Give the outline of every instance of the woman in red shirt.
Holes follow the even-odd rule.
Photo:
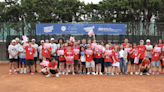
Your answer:
[[[72,70],[72,75],[75,75],[74,70],[74,53],[72,49],[71,51],[71,47],[72,46],[68,45],[68,50],[65,51],[65,55],[64,56],[66,60],[66,75],[68,75],[68,69],[71,64]]]
[[[161,47],[161,52],[160,56],[162,56],[163,52],[163,45],[164,47],[163,41],[164,40],[160,39],[158,41],[158,47]],[[162,60],[160,60],[161,64],[161,68],[162,66]],[[163,72],[164,71],[160,72],[163,73]]]
[[[118,70],[117,72],[117,67],[119,67],[119,57],[118,46],[115,46],[114,51],[112,53],[112,57],[113,61],[112,64],[113,62],[112,67],[113,65],[112,71],[112,75],[114,75],[114,69],[116,71],[115,74],[118,75],[119,75]]]
[[[60,71],[59,75],[62,71],[63,76],[65,74],[64,71],[65,60],[64,55],[65,48],[64,48],[63,44],[60,44],[60,48],[58,49],[58,53],[61,52],[63,52],[63,54],[60,54],[59,57],[59,64],[60,68],[59,66]]]

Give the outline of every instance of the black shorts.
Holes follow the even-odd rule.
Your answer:
[[[78,65],[79,63],[79,61],[78,60],[74,60],[74,65]]]
[[[164,66],[161,67],[164,68]]]
[[[85,62],[81,62],[81,65],[85,65]]]
[[[26,59],[26,65],[33,65],[34,64],[34,60],[30,59]]]
[[[65,63],[65,61],[64,61],[60,61],[58,62]]]
[[[161,64],[162,66],[162,60],[160,60]]]
[[[42,59],[39,59],[41,64],[42,60]]]
[[[34,57],[34,61],[37,61],[37,57]]]
[[[112,62],[104,62],[104,67],[107,67],[112,66]]]
[[[134,59],[130,57],[131,64],[134,64]]]
[[[95,58],[95,63],[97,64],[101,64],[102,62],[102,58]]]
[[[48,59],[51,63],[50,58],[46,58],[47,61]]]
[[[151,58],[148,59],[151,61]]]
[[[18,62],[18,59],[9,59],[10,62]]]
[[[56,74],[56,71],[55,70],[51,70],[50,71],[52,74]]]
[[[137,64],[141,64],[143,59],[139,59],[139,63]]]

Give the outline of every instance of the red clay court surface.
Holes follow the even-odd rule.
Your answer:
[[[71,75],[71,74],[67,76],[65,75],[60,75],[60,77],[58,78],[54,77],[50,78],[47,78],[39,73],[35,75],[17,74],[18,75],[15,74],[9,75],[8,68],[8,64],[1,64],[0,67],[0,92],[164,92],[164,75],[160,74],[161,75],[152,75],[148,76],[144,75],[145,76],[133,75],[116,75],[112,76],[106,75],[107,76],[103,75],[102,76],[98,75],[94,76],[95,75],[80,75],[76,74],[75,76]],[[38,68],[39,70],[39,65]]]

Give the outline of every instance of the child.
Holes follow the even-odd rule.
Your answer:
[[[140,70],[141,74],[140,72],[140,75],[143,75],[143,73],[146,73],[146,75],[150,75],[148,72],[150,68],[150,63],[151,65],[149,58],[146,56],[142,61],[142,66]]]
[[[22,45],[25,43],[23,42],[25,41],[20,42],[23,44],[21,45],[20,44],[18,51],[19,49],[19,62],[21,66],[21,72],[19,73],[23,73],[23,70],[22,63],[24,63],[24,73],[26,73],[26,50],[24,49]]]
[[[82,70],[83,68],[83,73],[84,75],[86,70],[85,66],[86,58],[84,52],[84,47],[81,47],[80,58],[81,63],[80,68],[80,73],[78,74],[82,74]]]
[[[65,74],[64,71],[65,60],[64,55],[59,55],[59,66],[60,72],[62,72],[63,76]],[[65,50],[63,44],[60,44],[60,49],[59,47],[58,52],[59,50],[64,52]],[[59,74],[60,74],[60,73],[59,72]]]
[[[157,69],[159,69],[160,59],[160,52],[156,52],[155,49],[152,49],[151,52],[152,56],[151,60],[152,70],[152,74],[155,74],[154,70],[155,72],[154,68],[156,65],[156,74],[159,74],[159,70]],[[159,46],[156,44],[153,45],[154,48]]]
[[[106,45],[106,50],[104,52],[104,63],[105,71],[105,75],[109,74],[110,75],[111,75],[111,71],[110,71],[112,64],[112,59],[111,55],[108,54],[110,53],[106,53],[111,51],[112,52],[109,48],[111,47],[108,45]]]
[[[160,59],[162,60],[162,64],[161,62],[162,66],[162,70],[160,71],[163,71],[163,76],[164,74],[164,55],[163,53]]]
[[[118,70],[117,72],[117,67],[119,67],[119,57],[118,46],[116,46],[115,45],[114,50],[112,53],[113,64],[112,65],[113,67],[112,71],[112,75],[114,75],[114,68],[116,70],[115,74],[118,75],[119,75]]]
[[[48,64],[50,61],[48,59],[46,60],[45,56],[44,58],[43,56],[43,61],[40,63],[41,69],[40,73],[44,75],[46,74],[46,70],[48,66]],[[44,65],[43,62],[46,62],[47,61],[47,65]]]

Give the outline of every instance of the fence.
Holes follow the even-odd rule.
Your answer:
[[[136,22],[127,22],[129,23],[124,23],[127,25],[126,30],[126,35],[114,35],[110,34],[102,35],[96,35],[96,38],[99,43],[101,40],[105,40],[107,42],[115,42],[122,43],[126,37],[127,38],[128,38],[130,43],[139,43],[140,38],[141,39],[145,40],[149,38],[151,41],[151,43],[155,43],[160,37],[161,39],[164,34],[164,30],[163,32],[164,27],[164,23],[153,23],[144,22],[146,23]],[[58,37],[63,37],[68,40],[71,35],[36,35],[35,30],[35,24],[37,23],[31,23],[22,22],[18,23],[0,23],[0,39],[2,42],[6,42],[6,45],[2,46],[4,48],[0,48],[6,52],[1,54],[7,54],[2,56],[6,56],[6,59],[8,59],[7,50],[7,48],[12,39],[17,38],[15,37],[23,38],[20,36],[24,35],[26,35],[30,38],[29,39],[35,38],[37,43],[40,44],[40,40],[50,39],[52,37],[56,39],[56,41]],[[82,35],[74,35],[76,38],[76,40],[89,39],[87,38],[91,38],[87,36],[89,35],[84,35],[80,34]],[[0,58],[1,61],[3,59],[1,58]]]

